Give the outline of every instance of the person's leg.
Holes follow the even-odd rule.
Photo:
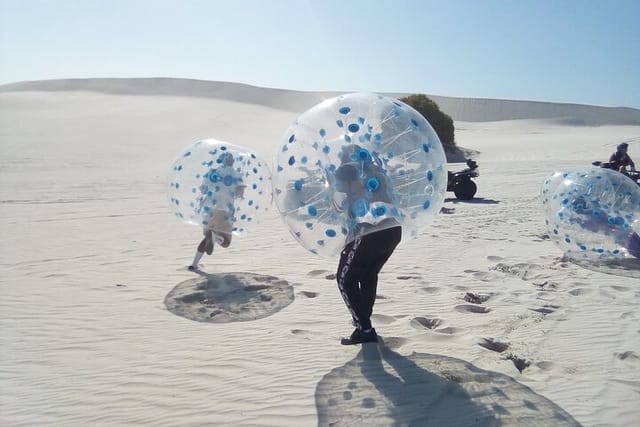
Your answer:
[[[627,251],[633,256],[639,259],[640,259],[640,237],[637,233],[633,232],[630,239],[628,244]]]
[[[209,230],[203,230],[204,237],[198,246],[194,259],[189,267],[190,270],[194,270],[198,268],[198,264],[206,251],[207,255],[211,255],[213,251],[213,241],[212,232]]]
[[[222,247],[226,248],[230,245],[232,238],[232,222],[230,214],[228,212],[221,210],[215,210],[212,219],[213,228],[215,235],[215,239]]]
[[[360,278],[360,282],[361,296],[363,305],[361,317],[368,319],[371,317],[376,297],[379,272],[388,260],[401,240],[401,227],[394,227],[362,237],[368,240],[366,246],[371,249],[366,265]]]
[[[380,271],[394,251],[401,239],[401,227],[395,227],[364,236],[362,240],[366,240],[366,247],[369,248],[363,261],[362,272],[360,276],[360,286],[362,302],[363,307],[360,316],[364,319],[369,319],[372,314],[377,292],[378,276]],[[370,324],[370,319],[365,322]]]
[[[211,255],[213,251],[214,243],[213,238],[213,234],[211,230],[207,230],[204,232],[205,236],[203,240],[199,246],[199,251],[200,249],[201,245],[203,250],[200,252],[205,252],[208,254],[206,255]]]
[[[336,276],[338,287],[341,295],[352,317],[354,326],[357,328],[361,327],[357,313],[357,308],[360,304],[361,297],[357,275],[352,266],[352,262],[359,245],[359,241],[354,241],[346,245],[341,254]]]

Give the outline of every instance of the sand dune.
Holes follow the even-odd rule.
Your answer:
[[[306,92],[258,87],[236,83],[166,78],[122,79],[71,79],[14,83],[0,86],[0,92],[27,91],[91,91],[109,94],[128,95],[141,95],[189,96],[220,99],[261,105],[296,112],[304,111],[322,100],[336,96],[340,92]],[[469,98],[459,98],[429,95],[439,106],[456,121],[478,122],[525,119],[553,119],[565,124],[590,126],[605,125],[640,125],[640,110],[626,107],[609,107],[559,103]],[[404,93],[390,93],[386,95],[399,98],[410,94]]]
[[[415,239],[403,241],[382,272],[373,322],[383,340],[380,345],[341,347],[338,338],[352,330],[335,282],[336,261],[313,256],[296,243],[275,211],[263,218],[263,231],[235,239],[232,245],[202,259],[202,275],[187,271],[202,231],[175,220],[166,201],[166,174],[176,155],[193,140],[212,137],[249,147],[265,158],[271,158],[287,126],[305,109],[327,94],[291,92],[224,83],[145,79],[103,79],[6,85],[0,88],[0,233],[0,348],[0,424],[10,426],[162,425],[287,426],[339,425],[502,426],[631,426],[640,420],[640,313],[640,282],[637,265],[592,268],[568,262],[547,237],[538,193],[545,177],[555,170],[580,167],[607,157],[619,142],[628,141],[632,157],[640,153],[638,110],[523,102],[451,99],[460,114],[469,105],[467,121],[456,117],[457,144],[479,152],[478,198],[462,203],[449,192],[440,219]]]

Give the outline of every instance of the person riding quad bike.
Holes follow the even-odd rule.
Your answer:
[[[635,172],[635,165],[633,161],[628,154],[628,143],[622,143],[617,146],[616,152],[611,155],[609,161],[610,168],[619,172],[626,172],[626,168],[629,167],[632,172]]]

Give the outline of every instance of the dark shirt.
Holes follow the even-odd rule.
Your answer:
[[[398,224],[397,220],[398,214],[397,210],[393,205],[392,187],[389,178],[383,170],[373,163],[350,162],[342,165],[335,171],[335,188],[337,192],[346,194],[346,198],[341,204],[340,209],[348,210],[349,224],[349,234],[351,238],[364,233],[371,228],[381,229]]]
[[[628,154],[624,152],[617,151],[610,156],[609,162],[614,170],[619,170],[624,167],[630,166],[635,169],[634,163]]]

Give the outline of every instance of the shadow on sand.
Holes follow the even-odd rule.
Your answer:
[[[565,256],[561,260],[571,262],[583,268],[601,273],[632,278],[640,278],[640,259],[634,258],[628,258],[617,260],[613,260],[605,262],[601,262],[584,260],[576,260]]]
[[[472,204],[498,204],[501,202],[497,200],[483,198],[479,197],[480,198],[474,198],[470,200],[462,200],[455,198],[445,198],[444,202],[451,202],[455,204],[459,203]]]
[[[175,286],[165,298],[165,304],[168,310],[177,315],[199,322],[222,323],[254,320],[270,316],[292,303],[294,299],[293,287],[285,280],[276,277],[242,272],[215,274],[208,274],[198,270],[200,277],[182,282]]]
[[[316,403],[319,426],[342,426],[365,425],[388,426],[521,426],[534,425],[579,426],[578,422],[554,403],[506,375],[480,369],[462,360],[436,355],[415,353],[404,356],[389,349],[382,341],[378,344],[365,344],[355,359],[325,375],[316,387]]]

